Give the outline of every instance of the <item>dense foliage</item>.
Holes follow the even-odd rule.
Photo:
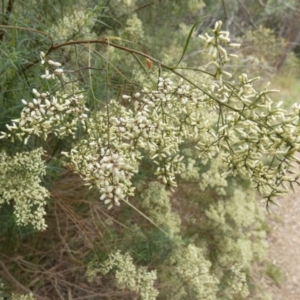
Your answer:
[[[262,25],[251,31],[249,27],[242,33],[234,31],[233,39],[221,21],[213,20],[204,13],[226,11],[224,25],[229,27],[230,14],[236,15],[260,8],[266,17],[278,3],[269,0],[266,6],[256,3],[247,10],[244,6],[234,6],[236,1],[223,1],[221,6],[208,1],[123,1],[68,1],[32,1],[24,3],[3,2],[1,42],[0,112],[0,182],[0,265],[2,281],[0,299],[82,299],[86,297],[100,299],[185,299],[266,299],[269,293],[261,291],[253,272],[253,265],[264,265],[267,255],[267,226],[257,198],[262,198],[267,206],[300,181],[292,168],[300,162],[296,155],[299,151],[300,105],[294,104],[290,110],[281,109],[281,103],[273,103],[271,96],[275,91],[259,82],[254,62],[261,67],[260,72],[266,77],[274,73],[283,54],[290,71],[298,64],[298,58],[286,48],[289,42],[275,30],[267,29],[269,18],[261,19]],[[278,51],[269,54],[270,44],[276,45]],[[28,24],[31,19],[35,19],[34,26]],[[260,35],[269,37],[267,43]]]

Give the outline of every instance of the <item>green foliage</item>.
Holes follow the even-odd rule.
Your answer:
[[[154,182],[149,184],[148,188],[141,194],[142,201],[141,206],[146,212],[146,214],[150,217],[152,221],[160,227],[168,231],[171,236],[172,236],[180,231],[180,220],[179,216],[171,211],[171,206],[169,196],[167,192],[164,188],[164,186],[156,182]]]
[[[286,42],[283,38],[277,37],[273,29],[262,27],[264,26],[260,25],[255,30],[247,31],[241,38],[242,42],[241,53],[243,57],[245,63],[248,67],[249,73],[255,74],[259,74],[263,76],[269,77],[276,72],[275,66],[277,61],[282,55],[282,50],[287,46]],[[283,68],[282,72],[289,72],[290,76],[298,74],[299,62],[294,53],[290,51],[287,55],[285,66]]]
[[[129,244],[124,243],[126,250],[130,253],[134,260],[136,262],[143,265],[155,264],[159,265],[164,263],[164,262],[169,256],[173,249],[176,244],[176,239],[174,240],[159,229],[145,229],[145,232],[141,232],[141,228],[136,228],[136,231],[134,231],[131,239]]]
[[[283,283],[284,283],[285,279],[285,275],[281,269],[275,265],[271,263],[268,263],[265,271],[268,276],[279,286]]]
[[[116,281],[119,288],[126,288],[135,292],[139,294],[142,300],[153,300],[157,298],[158,292],[153,286],[154,282],[156,279],[156,272],[154,271],[147,272],[146,268],[142,267],[136,268],[132,261],[132,259],[128,253],[123,255],[118,251],[115,253],[110,254],[107,260],[101,265],[97,267],[92,264],[88,264],[87,274],[88,280],[92,281],[98,272],[99,272],[105,275],[113,269],[117,269],[116,272]]]

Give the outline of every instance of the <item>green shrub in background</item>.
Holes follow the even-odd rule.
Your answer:
[[[277,37],[273,29],[263,27],[261,24],[257,29],[246,32],[241,38],[242,43],[241,52],[243,59],[243,64],[246,64],[250,73],[254,74],[256,72],[263,76],[267,79],[274,76],[277,71],[276,68],[276,63],[280,58],[282,54],[282,50],[286,45],[286,41],[282,38]],[[285,64],[280,72],[287,73],[291,76],[299,76],[298,70],[299,68],[299,62],[294,52],[289,52],[287,56]]]
[[[270,96],[274,91],[267,89],[257,90],[253,79],[229,65],[237,57],[239,44],[231,42],[228,31],[222,30],[222,22],[217,22],[213,30],[194,39],[193,30],[186,32],[187,25],[181,25],[163,41],[158,35],[165,33],[155,28],[156,36],[151,35],[151,28],[146,26],[148,18],[159,20],[165,9],[173,7],[178,16],[191,17],[186,24],[193,23],[195,16],[190,12],[201,7],[201,3],[189,0],[189,10],[183,11],[181,1],[150,5],[149,11],[138,1],[127,1],[121,4],[114,1],[100,4],[83,15],[75,12],[76,5],[70,1],[70,6],[60,8],[64,15],[50,14],[45,28],[20,28],[24,19],[16,17],[14,26],[4,27],[7,33],[1,45],[7,64],[1,71],[6,75],[1,78],[1,175],[0,214],[6,222],[1,238],[1,261],[4,294],[33,292],[35,298],[66,298],[90,296],[97,298],[131,299],[137,295],[142,299],[229,299],[264,298],[254,288],[253,265],[265,261],[267,252],[265,220],[256,200],[257,189],[268,205],[299,180],[297,174],[290,173],[291,167],[300,162],[295,155],[299,149],[299,107],[296,103],[290,113],[272,104]],[[191,61],[183,62],[191,46],[194,50],[202,47],[197,68],[187,68]],[[150,55],[143,45],[153,44]]]

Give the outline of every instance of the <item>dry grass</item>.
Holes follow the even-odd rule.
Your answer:
[[[28,236],[15,242],[13,247],[9,249],[2,247],[0,256],[0,276],[5,279],[5,285],[14,292],[26,293],[33,292],[37,299],[66,299],[70,300],[89,299],[134,299],[134,293],[127,291],[116,291],[112,280],[104,281],[99,275],[92,284],[88,282],[85,275],[87,262],[100,249],[104,252],[108,252],[113,245],[108,243],[105,237],[110,234],[110,229],[106,223],[108,219],[114,220],[118,211],[108,212],[105,207],[98,203],[98,196],[92,191],[87,191],[82,181],[78,176],[66,171],[60,179],[56,181],[51,190],[52,197],[48,206],[47,222],[48,226],[46,231]],[[5,244],[5,237],[2,241],[2,246]]]

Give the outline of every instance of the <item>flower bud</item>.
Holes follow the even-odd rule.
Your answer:
[[[55,69],[54,72],[55,75],[60,75],[65,71],[62,69]]]

